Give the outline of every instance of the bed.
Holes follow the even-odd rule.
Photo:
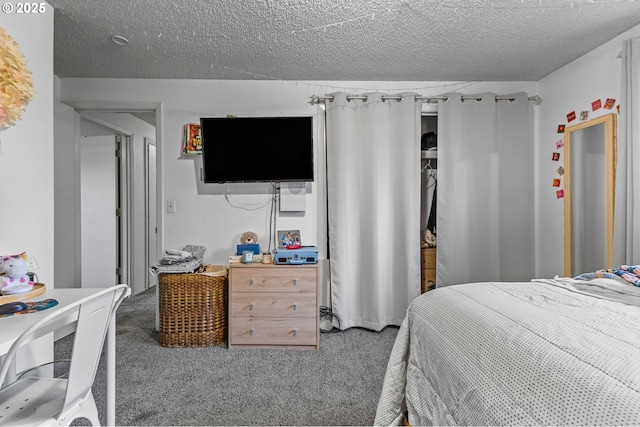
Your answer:
[[[416,425],[640,425],[640,287],[630,285],[619,278],[595,278],[584,280],[557,278],[523,282],[492,282],[465,284],[439,288],[424,294],[413,301],[400,328],[389,359],[374,425],[396,425],[405,422]]]

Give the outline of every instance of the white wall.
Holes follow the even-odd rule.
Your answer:
[[[77,105],[93,105],[100,103],[110,106],[136,103],[161,104],[157,143],[160,175],[160,223],[164,249],[174,249],[189,244],[201,244],[207,247],[205,262],[225,265],[228,255],[233,254],[241,233],[248,230],[258,233],[260,242],[266,249],[268,231],[269,209],[246,210],[230,206],[224,195],[229,188],[232,203],[237,205],[263,202],[267,198],[268,185],[252,184],[199,184],[200,159],[180,159],[180,142],[182,125],[205,116],[311,115],[316,116],[321,108],[308,103],[310,95],[321,95],[342,90],[353,92],[358,88],[383,91],[391,93],[411,88],[422,95],[436,95],[456,90],[445,82],[304,82],[256,81],[175,80],[94,79],[61,78],[60,97],[62,102]],[[325,208],[322,204],[325,177],[321,170],[316,170],[316,179],[306,197],[306,212],[302,215],[278,215],[278,229],[300,229],[304,245],[319,245],[320,257],[325,258]],[[478,93],[491,91],[501,94],[523,91],[533,94],[536,83],[528,82],[475,83],[461,92]],[[176,200],[177,213],[166,213],[166,200]],[[322,125],[316,131],[316,147],[323,138]],[[315,161],[316,169],[323,161],[318,156]]]
[[[27,61],[27,67],[32,72],[35,96],[16,125],[0,132],[0,198],[2,205],[0,212],[1,235],[0,240],[0,254],[12,254],[26,251],[28,255],[34,257],[39,267],[36,271],[39,281],[54,288],[53,213],[54,209],[53,132],[53,10],[47,3],[45,14],[26,14],[0,13],[0,24],[18,44]],[[32,351],[25,351],[18,358],[17,371],[51,360],[53,350],[46,338],[42,338]],[[16,1],[6,0],[2,3],[11,3],[15,9]]]
[[[639,25],[542,79],[538,83],[538,91],[543,100],[539,110],[536,149],[537,175],[536,180],[537,188],[536,215],[537,219],[536,230],[537,264],[536,271],[537,277],[552,277],[556,275],[564,275],[563,259],[564,253],[563,241],[564,237],[564,199],[556,199],[556,188],[552,187],[552,179],[558,177],[557,168],[563,164],[563,150],[555,150],[555,143],[563,137],[556,132],[559,124],[573,125],[579,122],[580,112],[586,110],[590,111],[589,119],[617,111],[602,109],[591,112],[591,102],[601,98],[603,105],[607,98],[614,98],[618,105],[620,98],[620,90],[621,62],[618,56],[621,51],[623,40],[640,35]],[[574,110],[579,118],[568,124],[566,115]],[[552,152],[561,152],[560,162],[552,161]]]
[[[79,162],[76,139],[76,127],[80,127],[80,116],[70,107],[55,101],[54,106],[55,123],[54,128],[54,163],[55,175],[54,186],[55,200],[54,223],[54,261],[56,266],[55,271],[55,281],[58,288],[68,288],[79,287],[80,276],[81,272],[79,259],[80,253],[80,208],[74,201],[80,197],[80,189],[76,177],[80,173],[77,169]],[[54,85],[59,88],[59,80],[56,76]]]
[[[11,254],[26,251],[29,256],[35,257],[39,269],[35,270],[41,282],[50,287],[54,287],[53,229],[54,194],[53,148],[53,10],[48,4],[44,14],[0,13],[0,24],[18,44],[27,61],[27,67],[33,74],[33,81],[36,94],[15,126],[0,132],[1,149],[0,154],[0,197],[2,204],[0,211],[0,221],[2,231],[0,241],[0,254]],[[15,6],[17,2],[9,0]]]

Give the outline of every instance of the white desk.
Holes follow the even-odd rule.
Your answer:
[[[48,289],[43,295],[25,301],[39,301],[50,298],[58,301],[58,305],[43,311],[0,318],[0,356],[6,354],[13,343],[27,328],[43,317],[55,311],[83,298],[94,294],[102,290],[101,288],[78,288],[74,289]],[[107,334],[105,346],[106,368],[106,418],[108,426],[115,426],[115,420],[115,315],[111,321]],[[70,316],[66,320],[69,324],[74,322],[78,316]],[[130,295],[130,290],[127,290],[127,295]]]

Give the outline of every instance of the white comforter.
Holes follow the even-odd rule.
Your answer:
[[[375,420],[376,426],[401,423],[405,408],[411,425],[640,425],[640,307],[635,305],[640,298],[640,289],[629,285],[621,285],[605,280],[588,284],[559,278],[517,283],[476,283],[440,288],[422,295],[413,302],[400,329],[389,361]]]

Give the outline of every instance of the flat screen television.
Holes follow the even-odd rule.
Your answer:
[[[296,116],[292,117],[254,117],[232,118],[200,118],[204,177],[204,183],[249,182],[289,182],[314,180],[312,116]]]

